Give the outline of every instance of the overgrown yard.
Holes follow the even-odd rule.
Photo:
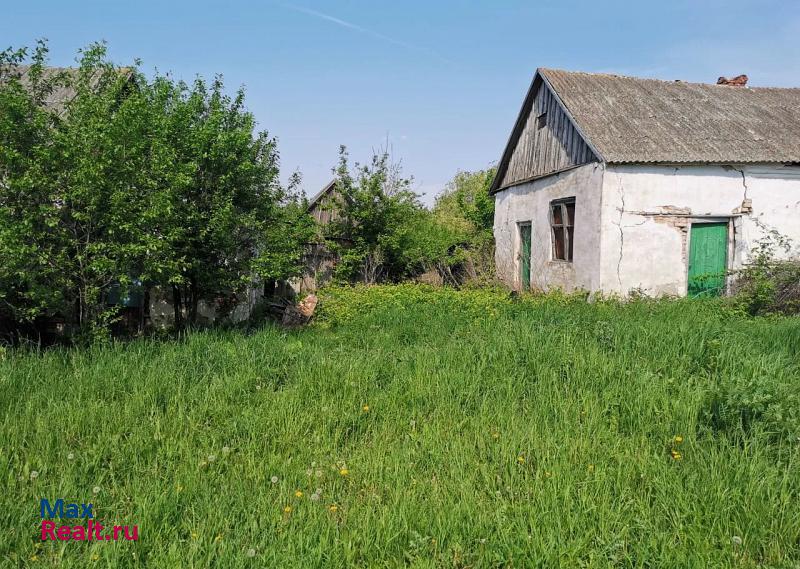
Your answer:
[[[0,365],[0,472],[2,491],[0,558],[2,566],[295,567],[385,566],[446,567],[701,566],[794,567],[800,562],[800,399],[800,320],[793,318],[750,319],[717,300],[587,304],[581,300],[553,296],[515,300],[500,292],[428,289],[411,286],[334,290],[322,295],[322,315],[311,328],[289,332],[270,326],[251,334],[236,331],[196,333],[179,342],[140,341],[110,347],[22,355],[8,352]],[[138,524],[139,541],[87,542],[40,541],[40,498],[92,503],[99,523]]]

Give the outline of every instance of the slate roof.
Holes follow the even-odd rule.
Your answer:
[[[548,83],[560,99],[579,130],[603,161],[611,163],[784,163],[800,162],[800,88],[752,88],[635,78],[615,75],[540,69],[536,72]]]
[[[44,67],[42,71],[42,81],[53,81],[54,89],[48,94],[43,107],[59,115],[63,114],[68,103],[78,94],[73,85],[77,80],[79,68]],[[32,82],[29,76],[31,67],[27,65],[17,65],[13,69],[6,68],[4,72],[17,74],[23,87],[28,88]],[[118,71],[123,77],[132,78],[132,72],[130,68],[122,67]],[[92,79],[93,85],[101,79],[99,70]]]
[[[58,114],[62,114],[66,106],[76,95],[75,89],[65,83],[70,83],[59,77],[63,74],[64,78],[69,79],[77,70],[73,68],[44,67],[42,71],[42,81],[53,81],[54,87],[44,102],[44,107]],[[2,70],[5,74],[16,76],[24,88],[28,89],[31,84],[31,79],[29,74],[31,69],[29,65],[18,65],[13,67],[7,67]]]

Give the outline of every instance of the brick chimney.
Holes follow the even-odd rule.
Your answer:
[[[748,75],[742,74],[732,78],[719,77],[717,81],[717,85],[722,85],[740,87],[745,87],[748,80]]]

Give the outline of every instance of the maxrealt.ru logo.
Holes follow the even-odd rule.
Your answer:
[[[42,498],[40,504],[40,514],[42,519],[41,534],[41,540],[82,541],[113,541],[123,538],[130,541],[138,541],[138,525],[133,525],[131,530],[129,526],[114,525],[108,533],[101,533],[105,526],[94,521],[93,504],[67,502],[63,499],[58,499],[51,503],[48,499]],[[54,518],[74,520],[85,520],[86,525],[72,525],[66,524],[60,525],[48,518]]]

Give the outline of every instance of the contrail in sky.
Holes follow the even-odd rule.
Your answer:
[[[443,62],[448,63],[454,63],[431,49],[405,42],[341,19],[312,9],[291,4],[280,4],[282,7],[330,22],[340,26],[404,48],[429,54],[434,56]]]

